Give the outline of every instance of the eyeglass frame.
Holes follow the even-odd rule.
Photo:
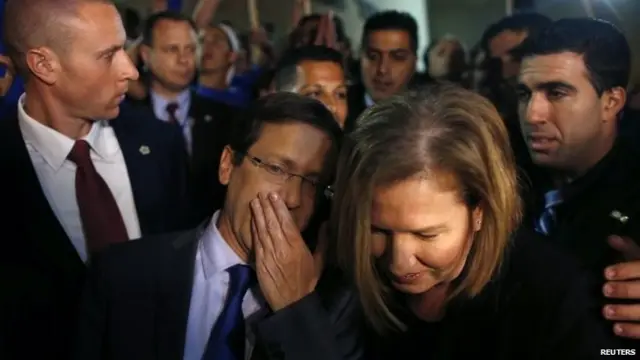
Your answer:
[[[284,183],[288,182],[292,177],[297,177],[304,181],[310,182],[316,190],[321,185],[319,180],[314,180],[307,177],[303,175],[290,172],[284,169],[280,166],[266,161],[247,152],[241,152],[237,151],[237,153],[242,155],[243,157],[247,157],[253,165],[264,170],[270,174],[276,176],[282,177]],[[324,186],[322,193],[328,199],[333,199],[334,192],[331,186]]]

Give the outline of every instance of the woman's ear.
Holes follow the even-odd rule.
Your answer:
[[[471,215],[472,219],[472,226],[473,232],[478,232],[482,227],[483,216],[483,212],[482,208],[479,206],[473,210]]]

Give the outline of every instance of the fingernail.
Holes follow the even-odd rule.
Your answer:
[[[612,280],[616,275],[616,273],[614,269],[612,268],[608,268],[605,270],[605,274],[606,278]]]
[[[606,286],[605,284],[603,291],[606,296],[611,296],[613,293],[613,288],[612,286],[607,284]]]
[[[278,200],[278,195],[275,193],[273,192],[269,194],[270,199],[276,201]]]
[[[623,333],[623,327],[619,324],[615,324],[614,327],[614,332],[619,335]]]
[[[614,316],[615,312],[613,307],[611,306],[605,306],[605,316],[608,318],[610,318]]]

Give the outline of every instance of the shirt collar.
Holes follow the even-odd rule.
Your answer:
[[[364,98],[365,106],[368,107],[375,105],[375,102],[368,93],[365,93]]]
[[[24,140],[28,144],[43,157],[46,162],[54,171],[58,171],[66,160],[68,155],[75,144],[74,140],[59,132],[39,122],[26,113],[23,105],[27,94],[22,94],[18,102],[18,114],[19,124]],[[109,155],[108,149],[101,135],[104,127],[109,126],[106,121],[95,121],[88,134],[82,139],[87,141],[94,152],[99,156],[104,159]]]
[[[217,227],[217,221],[220,215],[220,210],[217,210],[213,216],[207,228],[201,238],[201,257],[203,270],[206,280],[218,273],[225,272],[228,268],[237,264],[245,264],[227,243],[220,233]]]

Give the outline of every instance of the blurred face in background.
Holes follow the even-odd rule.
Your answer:
[[[375,102],[381,101],[400,93],[406,88],[415,72],[417,58],[412,46],[409,34],[402,30],[382,30],[370,32],[367,37],[367,42],[363,46],[361,57],[361,75],[367,92]]]
[[[200,69],[203,73],[212,72],[226,72],[233,66],[237,59],[237,56],[231,47],[229,40],[225,32],[221,29],[217,27],[207,27],[204,31],[202,37],[202,56],[200,65]]]
[[[518,76],[519,69],[519,64],[515,62],[509,53],[509,51],[521,44],[525,40],[528,35],[528,31],[519,31],[507,30],[498,34],[490,40],[488,44],[489,50],[489,54],[491,58],[499,58],[502,63],[502,78],[508,80]]]
[[[153,30],[153,40],[151,46],[143,46],[141,50],[141,55],[145,63],[149,68],[153,76],[153,80],[162,87],[173,92],[179,92],[185,89],[189,86],[195,75],[198,44],[196,32],[189,22],[166,19],[162,19],[157,22]]]
[[[462,51],[462,46],[458,41],[453,39],[443,39],[438,42],[429,52],[427,56],[428,63],[429,75],[434,78],[440,78],[445,77],[450,74],[451,69],[452,57],[456,51]]]
[[[302,95],[312,97],[324,103],[327,107],[334,115],[341,128],[343,127],[347,116],[347,86],[343,69],[341,65],[330,61],[304,61],[298,65],[298,82],[296,85],[296,91]]]

